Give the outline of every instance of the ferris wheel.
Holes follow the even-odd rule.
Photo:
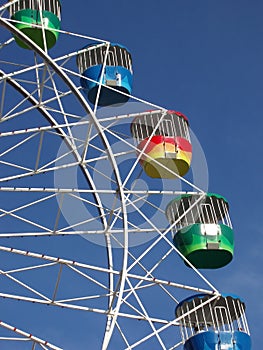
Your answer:
[[[83,347],[90,349],[245,349],[250,350],[250,338],[243,299],[235,295],[221,293],[203,274],[203,269],[217,269],[227,265],[233,258],[234,239],[227,199],[219,194],[208,192],[205,157],[199,144],[189,126],[191,120],[181,112],[155,105],[132,95],[133,80],[132,53],[125,45],[61,30],[61,5],[59,0],[13,0],[0,7],[1,42],[0,163],[0,225],[1,283],[0,294],[2,305],[0,332],[1,349],[73,349]]]

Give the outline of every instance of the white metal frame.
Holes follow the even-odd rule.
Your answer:
[[[0,273],[2,277],[11,280],[23,290],[34,294],[34,297],[21,294],[0,293],[0,297],[38,304],[98,313],[106,316],[105,334],[102,343],[102,349],[110,348],[112,337],[115,331],[119,333],[127,349],[132,349],[154,338],[160,348],[167,349],[163,334],[166,330],[178,325],[178,319],[166,319],[152,315],[140,295],[141,291],[151,288],[158,288],[176,304],[180,301],[174,291],[181,290],[206,293],[214,296],[211,301],[219,295],[217,289],[198,271],[192,266],[193,271],[208,288],[196,287],[156,277],[156,272],[173,253],[177,253],[181,258],[185,259],[167,237],[176,223],[170,226],[159,227],[141,209],[138,203],[142,202],[155,207],[148,199],[148,196],[172,196],[186,192],[153,189],[141,190],[134,190],[127,185],[134,175],[144,151],[142,150],[123,180],[117,159],[129,154],[124,151],[114,152],[109,140],[112,136],[121,143],[130,147],[130,153],[134,154],[137,148],[111,129],[120,119],[127,120],[133,115],[112,116],[103,118],[97,118],[97,107],[102,80],[100,82],[96,103],[93,110],[76,84],[75,79],[81,76],[75,70],[64,67],[64,63],[87,49],[70,53],[61,57],[52,58],[46,50],[42,50],[13,26],[11,21],[3,15],[0,19],[0,25],[15,35],[33,49],[35,60],[35,66],[19,68],[8,72],[0,71],[0,79],[3,83],[0,118],[4,121],[8,122],[30,111],[36,111],[48,121],[49,125],[4,131],[0,135],[2,139],[13,137],[23,137],[20,143],[9,147],[0,153],[0,164],[12,167],[21,171],[18,175],[12,175],[0,178],[0,183],[6,184],[0,187],[0,193],[7,193],[25,196],[32,193],[41,194],[40,198],[32,200],[11,210],[0,209],[0,218],[9,217],[31,225],[33,229],[29,232],[5,233],[0,234],[1,238],[9,237],[56,236],[92,235],[99,234],[105,236],[108,267],[64,259],[40,253],[3,246],[0,247],[0,251],[12,256],[20,256],[26,259],[35,259],[39,262],[30,266],[7,270],[2,269]],[[7,181],[14,182],[30,176],[41,175],[60,169],[53,161],[41,167],[39,161],[43,146],[43,133],[52,133],[63,139],[75,161],[66,167],[79,166],[87,182],[89,188],[73,188],[6,186]],[[62,204],[63,196],[69,196],[80,201],[79,193],[84,195],[91,193],[94,198],[94,205],[98,208],[102,229],[83,231],[69,224],[60,230],[57,226],[62,209],[58,204],[55,225],[51,228],[21,215],[19,211],[50,201],[60,193]],[[87,159],[87,154],[93,139],[92,128],[96,129],[104,148],[98,149],[101,153],[97,160],[109,159],[114,177],[115,189],[100,189],[93,179],[89,170],[95,159]],[[82,277],[84,281],[93,285],[101,291],[93,294],[61,300],[57,298],[57,292],[65,270],[69,270],[75,274]],[[52,298],[18,277],[27,271],[42,270],[59,266],[56,282],[53,286]],[[1,161],[1,157],[7,155],[40,134],[38,149],[34,168],[14,162]],[[129,235],[135,232],[146,233],[156,232],[157,238],[142,252],[135,255],[129,246]],[[138,340],[131,340],[121,323],[122,319],[141,320],[149,325],[150,332]],[[6,115],[2,114],[5,103],[5,89],[11,87],[23,97]],[[74,115],[67,112],[63,99],[71,94],[89,118],[83,121],[78,114]],[[144,260],[162,242],[166,243],[167,249],[150,267],[144,267]],[[82,148],[78,148],[79,141],[72,132],[72,127],[83,125],[90,127]],[[35,71],[35,81],[38,97],[26,88],[22,76]],[[147,228],[141,228],[129,220],[128,209],[132,209],[142,217],[147,224]],[[122,249],[122,258],[121,267],[116,269],[114,263],[114,251],[112,245],[115,241]],[[116,204],[108,211],[101,198],[107,193],[116,197]],[[84,306],[80,302],[87,302],[107,298],[107,308]],[[51,84],[53,95],[47,100],[42,96],[48,80]],[[204,192],[189,181],[179,178],[201,195],[194,205],[204,196]],[[162,110],[164,115],[166,109],[134,97],[137,102]],[[61,92],[54,76],[58,76],[69,90]],[[99,278],[94,278],[90,271],[107,276],[107,284],[102,283]],[[61,34],[76,36],[85,39],[95,39],[61,30]],[[97,39],[102,45],[106,45],[105,66],[110,43]],[[181,339],[177,339],[170,349],[181,347]],[[47,343],[38,342],[43,348],[58,349]],[[5,9],[18,0],[0,7],[0,13],[5,13]],[[53,101],[57,101],[57,110],[48,107]],[[52,114],[59,114],[64,122],[58,122]],[[12,43],[13,39],[8,39],[1,47],[5,47]],[[115,233],[122,233],[123,241],[119,240]],[[141,274],[132,272],[138,267],[142,270]],[[109,181],[109,174],[103,174],[105,181]],[[118,221],[122,222],[122,228],[115,226]],[[130,302],[131,296],[136,300],[136,305]],[[29,104],[24,109],[20,108],[25,103]],[[131,312],[122,311],[126,306]],[[41,70],[45,72],[40,79]],[[73,123],[69,118],[76,118]]]

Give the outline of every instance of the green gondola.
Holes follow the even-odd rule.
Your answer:
[[[175,223],[173,241],[175,246],[191,264],[197,268],[212,269],[220,268],[228,264],[233,259],[234,241],[233,231],[228,211],[228,204],[225,198],[219,195],[212,193],[207,193],[204,198],[198,202],[198,197],[200,200],[200,195],[192,195],[188,194],[180,196],[169,203],[166,209],[166,215],[171,225]]]
[[[19,1],[11,5],[9,9],[11,18],[14,22],[15,27],[21,31],[26,35],[40,47],[45,50],[45,42],[47,50],[54,46],[58,38],[60,26],[61,16],[61,5],[59,0],[19,0]],[[14,38],[20,47],[28,49],[29,47],[21,40],[17,37]],[[43,24],[42,28],[37,28],[35,25],[41,26]]]

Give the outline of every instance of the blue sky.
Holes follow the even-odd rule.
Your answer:
[[[209,175],[209,191],[222,194],[229,200],[230,212],[235,232],[235,254],[232,263],[220,270],[205,271],[205,275],[221,292],[232,292],[241,296],[245,300],[249,325],[251,332],[253,349],[259,349],[261,342],[261,330],[263,305],[262,300],[262,253],[263,239],[261,227],[262,207],[261,157],[263,97],[263,23],[262,19],[263,5],[260,0],[199,0],[189,0],[137,1],[118,0],[84,1],[78,0],[74,2],[62,1],[62,29],[124,44],[130,49],[133,58],[134,78],[133,95],[169,109],[179,110],[188,116],[192,131],[199,141],[206,158]],[[64,315],[59,311],[46,312],[35,329],[35,333],[47,338],[54,343],[68,349],[84,348],[99,349],[101,332],[97,330],[104,327],[102,316],[95,315],[93,321],[84,314],[78,315],[72,310],[66,310]],[[47,239],[35,246],[36,251],[45,251],[45,246],[49,244],[49,254],[58,255],[58,247],[62,247],[63,257],[71,256],[73,248],[66,238],[51,244]],[[17,306],[6,300],[3,306],[4,314],[10,323],[20,322],[20,328],[30,327],[32,322],[16,315]],[[183,264],[176,260],[170,271],[166,270],[165,278],[177,280],[177,275],[173,272],[178,269],[186,279],[188,275]],[[55,56],[68,50],[73,52],[75,48],[65,48],[61,40],[51,53]],[[86,259],[83,238],[76,243],[80,260]],[[32,306],[21,306],[24,316],[30,309],[31,321],[39,315]],[[16,244],[23,249],[25,245],[18,240]],[[64,286],[70,288],[70,281]],[[138,331],[134,327],[131,332]]]

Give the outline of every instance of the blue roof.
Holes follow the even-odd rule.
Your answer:
[[[105,44],[106,46],[107,42],[93,42],[89,44],[84,46],[82,49],[87,48],[93,46],[99,45],[101,44]],[[110,46],[117,46],[124,49],[131,54],[130,50],[125,46],[121,44],[117,43],[110,43]]]

